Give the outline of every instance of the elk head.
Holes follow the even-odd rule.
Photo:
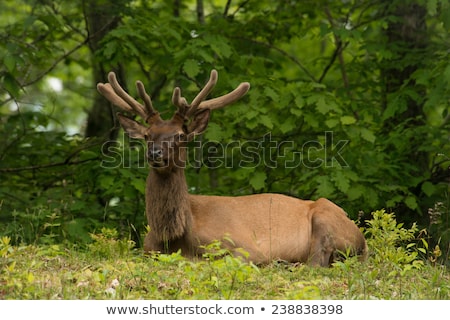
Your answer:
[[[186,155],[186,145],[194,136],[202,133],[207,127],[211,110],[221,108],[234,102],[244,95],[250,89],[250,84],[246,82],[242,83],[233,91],[220,97],[209,100],[205,100],[216,84],[218,76],[216,70],[212,70],[209,80],[205,86],[189,104],[185,98],[181,96],[181,90],[177,87],[173,90],[172,103],[178,108],[170,120],[163,120],[152,104],[151,98],[146,92],[141,80],[136,82],[137,91],[144,104],[139,103],[132,97],[119,85],[114,72],[108,74],[109,83],[99,83],[97,87],[98,91],[112,103],[125,111],[136,114],[145,120],[148,126],[143,125],[136,121],[118,113],[119,122],[130,137],[145,140],[147,144],[147,158],[149,165],[161,173],[171,172],[175,168],[184,168]]]

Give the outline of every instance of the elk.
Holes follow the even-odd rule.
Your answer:
[[[242,248],[249,254],[247,259],[257,264],[265,264],[275,260],[305,263],[314,266],[330,266],[338,252],[348,252],[364,260],[367,255],[367,246],[364,236],[355,223],[348,218],[344,210],[325,198],[321,198],[315,201],[300,199],[280,194],[268,193],[233,197],[223,196],[210,196],[189,194],[184,172],[187,159],[187,143],[206,129],[209,121],[211,111],[231,104],[246,94],[250,87],[250,83],[244,82],[232,91],[220,97],[205,100],[217,82],[218,75],[216,70],[212,70],[208,82],[190,104],[181,94],[181,90],[177,87],[173,90],[172,102],[177,108],[173,116],[167,120],[163,120],[155,108],[141,81],[136,82],[137,91],[144,104],[139,103],[120,86],[113,71],[108,74],[108,83],[98,83],[97,88],[100,93],[113,104],[125,111],[139,116],[145,120],[147,126],[121,114],[117,114],[120,124],[131,138],[144,139],[147,146],[146,157],[150,168],[146,183],[146,216],[150,230],[144,239],[144,251],[169,253],[181,250],[182,254],[188,257],[201,257],[203,247],[215,240],[231,239],[230,250],[238,252],[237,248]]]

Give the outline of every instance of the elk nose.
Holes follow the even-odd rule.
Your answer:
[[[148,150],[148,159],[152,161],[158,161],[162,160],[163,154],[163,153],[161,148],[153,148]]]

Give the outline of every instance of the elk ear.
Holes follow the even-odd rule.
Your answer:
[[[144,139],[144,135],[146,131],[147,128],[136,121],[124,116],[120,114],[117,114],[119,122],[123,128],[128,134],[131,138],[140,139]]]
[[[189,140],[193,138],[196,135],[202,134],[205,130],[209,122],[210,114],[210,109],[205,109],[195,114],[191,122],[188,126],[187,130],[188,132],[188,136]]]

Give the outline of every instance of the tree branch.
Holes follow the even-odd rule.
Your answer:
[[[230,8],[232,0],[227,0],[226,4],[224,9],[223,16],[226,17],[228,16],[228,12]]]
[[[197,20],[200,24],[204,24],[205,22],[205,18],[204,9],[203,0],[197,0],[197,4],[196,8],[197,12]]]
[[[100,30],[95,34],[89,34],[89,29],[87,35],[83,41],[79,43],[71,49],[56,59],[47,69],[43,71],[30,81],[21,83],[18,80],[18,85],[22,88],[32,85],[39,81],[48,74],[55,69],[60,62],[65,60],[68,57],[85,45],[89,43],[91,39],[101,32],[107,28],[116,21],[111,21],[107,24]],[[10,97],[2,101],[0,101],[0,105],[7,103],[15,98],[8,92]]]
[[[36,165],[32,166],[27,166],[15,168],[0,168],[0,172],[18,172],[23,171],[40,169],[68,165],[75,165],[91,161],[100,159],[100,155],[92,158],[82,160],[78,160],[71,161],[74,157],[84,150],[88,149],[92,147],[100,144],[102,142],[99,140],[92,140],[91,142],[81,146],[77,148],[72,152],[67,155],[64,161],[57,162],[53,163]],[[7,153],[3,152],[2,157]],[[16,139],[17,143],[21,139]],[[24,134],[22,137],[26,136]]]
[[[174,0],[173,5],[174,6],[173,9],[173,16],[176,17],[180,17],[181,0]]]
[[[289,59],[301,69],[309,78],[315,82],[318,82],[314,75],[310,73],[308,69],[294,56],[290,54],[282,49],[275,46],[274,45],[263,42],[257,40],[240,37],[236,37],[239,39],[246,40],[244,41],[249,41],[255,44],[260,45],[278,52]]]
[[[342,42],[338,42],[336,46],[334,51],[328,63],[325,67],[321,75],[318,80],[319,83],[322,83],[323,80],[331,67],[334,63],[339,54],[339,50],[340,52],[342,47]]]
[[[90,38],[86,38],[83,42],[80,43],[70,50],[55,60],[50,67],[43,71],[39,74],[33,79],[27,82],[23,83],[19,83],[19,86],[22,88],[29,86],[39,81],[40,80],[54,69],[55,69],[58,64],[87,43],[88,43],[89,39]],[[0,101],[0,105],[2,105],[9,102],[15,98],[8,92],[9,96],[10,97],[2,101]]]
[[[336,48],[335,53],[338,57],[344,86],[348,91],[349,87],[349,83],[345,63],[342,52],[343,52],[342,47],[343,49],[342,42],[342,41],[338,35],[333,31],[333,35],[336,43]],[[336,26],[335,25],[334,20],[328,7],[325,7],[325,13],[330,24],[333,29],[334,30]],[[334,58],[332,61],[336,60]]]
[[[250,2],[250,0],[244,0],[244,1],[240,3],[236,9],[231,15],[231,16],[235,16],[239,10],[245,6],[246,4]]]
[[[93,157],[95,158],[83,159],[85,160],[71,161],[67,161],[67,158],[65,161],[54,163],[38,165],[21,167],[15,168],[0,168],[0,172],[4,172],[9,173],[14,172],[27,171],[32,170],[49,168],[53,167],[71,165],[75,165],[85,163],[91,161],[98,160],[101,158],[99,157]]]

